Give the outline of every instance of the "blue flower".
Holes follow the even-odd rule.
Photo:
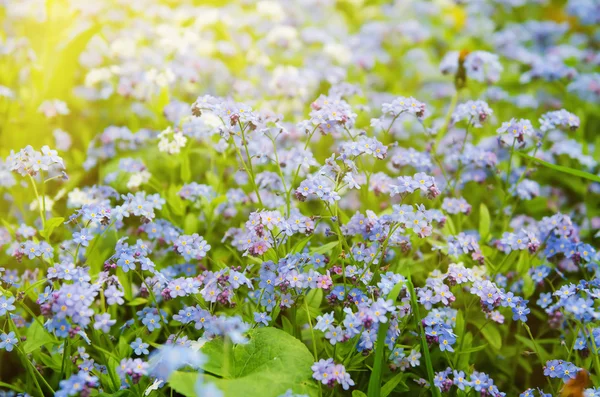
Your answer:
[[[263,324],[264,326],[268,326],[270,321],[272,320],[272,317],[270,316],[265,312],[255,312],[254,315],[254,321],[258,324]]]
[[[87,228],[83,228],[80,232],[75,232],[73,235],[73,239],[76,243],[82,245],[80,246],[86,247],[89,245],[89,241],[93,238]]]
[[[13,350],[14,346],[18,343],[18,339],[16,338],[15,333],[11,331],[8,334],[4,333],[0,334],[0,349],[4,349],[9,352]]]
[[[14,310],[15,310],[15,306],[12,304],[15,302],[15,298],[13,297],[0,296],[0,316],[4,316],[5,314]]]
[[[134,353],[137,355],[148,355],[149,353],[149,349],[148,351],[149,344],[143,342],[141,338],[137,337],[130,345],[133,350],[134,348]]]

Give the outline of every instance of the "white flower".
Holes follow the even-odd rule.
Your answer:
[[[146,170],[143,170],[143,171],[135,173],[132,174],[128,182],[127,183],[127,188],[131,190],[135,189],[142,185],[143,184],[148,182],[151,176],[151,173]]]
[[[50,199],[48,196],[44,196],[45,202],[45,210],[48,211],[52,211],[54,203],[54,200]],[[38,209],[38,205],[42,203],[42,199],[40,196],[40,200],[35,200],[31,203],[29,207],[31,211],[37,211]]]
[[[162,385],[164,382],[164,381],[159,379],[155,379],[155,381],[145,390],[144,395],[147,396],[153,391],[155,391],[159,389]]]
[[[68,115],[70,112],[66,103],[60,100],[47,100],[42,103],[38,109],[38,111],[44,114],[47,118],[51,118],[55,117],[59,115]]]
[[[174,132],[170,126],[167,129],[163,131],[158,135],[159,141],[158,145],[159,151],[164,152],[171,154],[176,154],[180,153],[181,148],[185,146],[187,139],[181,131]]]

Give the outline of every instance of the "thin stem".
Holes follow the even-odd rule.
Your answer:
[[[510,153],[506,178],[505,185],[506,193],[508,196],[508,191],[510,176],[513,156],[515,144],[516,144],[516,139],[513,139],[513,142],[511,148]]]
[[[444,123],[442,128],[438,131],[435,143],[434,144],[434,148],[438,146],[442,138],[444,137],[448,130],[452,115],[456,107],[458,100],[459,93],[456,89],[451,99],[451,102],[446,115]]]
[[[245,150],[246,155],[248,162],[248,166],[246,170],[249,174],[256,194],[257,195],[257,199],[261,207],[264,207],[258,188],[255,181],[255,177],[252,165],[252,158],[250,155],[245,136],[245,128],[243,128],[242,123],[238,121],[239,126],[241,130],[242,140],[242,144]]]
[[[44,212],[45,203],[42,205],[38,191],[35,181],[32,176],[29,173],[28,176],[30,180],[33,187],[37,202],[38,202],[38,207],[40,215],[40,217],[42,221],[43,228],[45,228],[45,220],[46,222],[45,215],[45,210]],[[44,201],[45,202],[45,198]]]
[[[422,323],[414,287],[411,276],[409,271],[407,283],[409,290],[415,321],[418,327],[421,340],[421,345],[425,359],[427,372],[430,384],[431,390],[434,396],[439,397],[441,396],[440,392],[438,388],[434,386],[434,375],[433,368],[428,345],[425,335],[424,327]]]
[[[309,324],[311,333],[312,343],[314,358],[315,362],[318,361],[318,357],[316,345],[316,341],[314,333],[314,331],[310,314],[308,304],[306,298],[304,299],[305,309],[306,311]]]
[[[523,323],[524,328],[526,329],[527,333],[531,340],[534,347],[536,353],[542,362],[546,362],[547,357],[544,356],[546,355],[541,355],[537,343],[530,330],[529,326],[525,323]],[[555,391],[553,386],[549,378],[546,377],[547,380],[552,390],[552,394],[555,395]]]
[[[599,348],[596,344],[595,339],[593,335],[593,331],[592,326],[588,323],[587,328],[591,336],[590,338],[592,343],[594,359],[594,367],[596,372],[596,376],[600,378],[600,363],[599,352],[600,354]]]

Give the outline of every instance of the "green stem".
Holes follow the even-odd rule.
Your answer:
[[[436,140],[432,149],[432,152],[438,146],[442,139],[447,133],[452,115],[456,107],[458,100],[459,93],[457,89],[451,98],[451,102],[446,115],[443,127],[438,131],[437,135]]]
[[[255,181],[255,177],[252,165],[252,158],[250,155],[245,136],[245,130],[240,122],[238,121],[239,126],[241,131],[242,139],[242,144],[244,148],[248,163],[248,167],[246,167],[240,152],[240,157],[251,179],[252,184],[256,194],[258,202],[261,207],[264,207],[258,188]]]
[[[587,328],[590,334],[590,338],[592,343],[594,359],[594,367],[596,372],[596,376],[600,378],[600,360],[599,356],[600,352],[598,347],[596,344],[595,339],[592,332],[593,331],[592,326],[588,324]]]
[[[389,322],[384,323],[386,324],[380,323],[379,328],[377,336],[377,346],[376,344],[374,363],[373,370],[370,377],[368,387],[368,397],[380,397],[381,391],[381,380],[383,364],[383,357],[386,346],[385,343],[385,339],[388,327],[389,327]]]
[[[23,364],[27,369],[33,379],[40,394],[43,397],[44,395],[43,391],[37,379],[38,376],[47,388],[49,389],[54,396],[55,393],[53,388],[49,385],[44,377],[31,362],[28,358],[24,351],[23,352],[17,344],[15,347],[20,357]],[[12,319],[7,315],[9,326],[15,334],[16,338],[19,339],[19,333],[17,328]]]
[[[526,330],[529,337],[532,342],[535,351],[538,357],[541,361],[545,363],[547,361],[547,357],[544,355],[540,355],[540,350],[534,337],[533,336],[529,327],[526,323],[521,324],[523,325]],[[552,390],[552,394],[555,395],[555,391],[553,386],[549,378],[547,376],[546,378]]]
[[[37,202],[38,202],[38,207],[43,227],[44,229],[45,227],[45,220],[46,222],[44,209],[45,205],[45,198],[44,200],[44,204],[42,204],[35,181],[32,176],[28,174],[28,176],[30,180],[33,187]]]
[[[509,183],[513,156],[515,144],[516,144],[516,139],[513,139],[513,142],[511,147],[509,159],[508,164],[506,179],[505,183],[506,195],[505,197],[509,196],[508,195]]]
[[[434,373],[431,359],[428,344],[425,336],[425,332],[422,323],[415,291],[411,276],[410,271],[407,280],[407,285],[409,290],[414,317],[418,327],[420,335],[424,358],[425,358],[427,372],[429,380],[431,387],[432,394],[436,397],[441,397],[440,390],[434,386]]]
[[[315,362],[319,361],[318,360],[318,355],[316,345],[316,341],[314,333],[314,329],[313,327],[311,318],[308,305],[306,298],[304,300],[305,309],[306,311],[311,333],[312,343],[314,358]]]

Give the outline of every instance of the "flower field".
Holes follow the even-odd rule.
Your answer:
[[[372,397],[405,396],[493,397],[600,397],[600,192],[600,2],[596,0],[236,0],[4,0],[0,6],[0,396]]]

